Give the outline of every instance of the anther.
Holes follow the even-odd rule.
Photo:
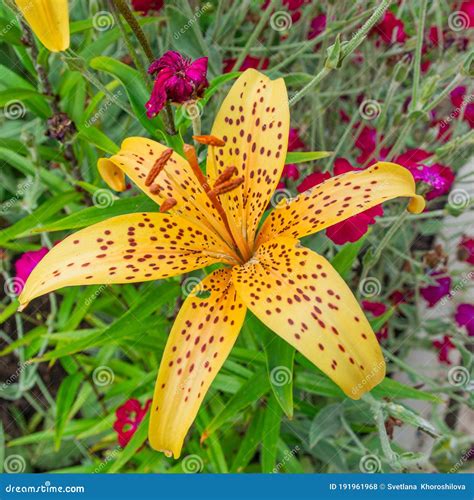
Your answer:
[[[216,146],[221,147],[225,145],[225,141],[215,136],[211,135],[204,135],[202,136],[193,136],[193,139],[197,142],[201,144],[203,144],[211,146]]]
[[[237,168],[234,166],[230,166],[225,169],[218,177],[215,182],[214,188],[221,184],[230,180],[233,175],[237,172]]]
[[[149,190],[151,194],[156,195],[161,191],[161,186],[160,186],[156,184],[152,184]]]
[[[159,157],[154,164],[152,168],[149,172],[147,177],[145,181],[145,186],[150,186],[163,169],[173,153],[173,151],[171,148],[167,148]]]
[[[214,187],[211,192],[216,195],[220,195],[231,191],[238,187],[238,186],[244,182],[244,177],[240,177],[240,178],[235,179],[224,182]]]
[[[161,204],[160,209],[160,213],[163,213],[169,210],[174,207],[177,203],[177,201],[173,198],[168,198]]]

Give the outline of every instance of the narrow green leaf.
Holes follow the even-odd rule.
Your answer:
[[[282,409],[274,394],[270,393],[265,412],[262,437],[261,458],[262,473],[272,473],[275,469],[278,446],[278,442],[280,438],[280,430],[283,413]]]
[[[340,403],[335,404],[330,404],[319,411],[316,415],[311,424],[309,435],[309,442],[311,448],[317,445],[320,440],[332,436],[340,429],[341,425],[340,421],[338,417],[342,412],[342,407]]]
[[[364,243],[368,233],[354,243],[346,243],[339,251],[336,256],[332,259],[331,264],[340,275],[346,280],[350,276],[350,272],[358,255],[360,250]]]
[[[261,441],[263,431],[264,415],[263,409],[258,409],[254,415],[252,420],[246,432],[239,449],[232,463],[230,470],[231,473],[235,473],[242,472],[252,459]]]
[[[55,449],[59,450],[66,423],[71,418],[71,408],[74,402],[78,390],[84,378],[83,373],[77,372],[66,377],[62,382],[57,394],[56,399],[55,430],[54,440],[55,444]]]
[[[331,156],[333,152],[321,151],[314,151],[312,152],[288,152],[286,157],[285,164],[295,164],[313,161]]]

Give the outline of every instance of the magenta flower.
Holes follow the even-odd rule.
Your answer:
[[[375,44],[379,45],[383,42],[387,45],[394,43],[404,43],[407,38],[404,27],[403,21],[395,16],[392,12],[388,11],[384,15],[381,21],[371,30],[371,35],[380,37]]]
[[[142,14],[147,15],[151,11],[158,11],[162,8],[164,4],[164,0],[132,0],[131,2],[133,10]]]
[[[465,327],[467,331],[469,336],[474,336],[474,305],[470,304],[460,304],[457,308],[455,315],[455,320],[459,327]]]
[[[474,238],[468,237],[464,235],[458,245],[458,256],[459,260],[467,262],[470,264],[474,265]]]
[[[150,99],[146,104],[147,116],[151,118],[157,115],[165,105],[167,101],[178,103],[182,103],[202,97],[204,90],[208,87],[207,74],[208,57],[203,57],[193,61],[174,51],[168,51],[160,58],[152,63],[147,71],[151,74],[156,75],[154,85]]]
[[[302,149],[306,147],[305,143],[301,139],[299,135],[299,130],[296,128],[290,128],[289,133],[288,152],[296,151]],[[287,164],[284,168],[282,174],[282,179],[290,179],[294,181],[299,180],[300,173],[298,168],[296,164]]]
[[[311,20],[310,26],[310,30],[308,34],[308,39],[312,39],[317,37],[317,36],[325,31],[327,23],[327,18],[325,14],[319,14]]]
[[[465,121],[469,124],[470,128],[474,128],[474,104],[472,96],[467,96],[467,90],[465,86],[457,86],[450,94],[451,102],[455,109],[452,114],[456,116],[462,116],[464,121]]]
[[[451,341],[450,337],[445,334],[442,340],[437,340],[433,341],[433,345],[438,351],[438,360],[442,363],[450,365],[451,363],[449,356],[451,350],[455,349],[455,345]]]
[[[22,291],[25,283],[31,273],[36,266],[41,260],[49,251],[47,247],[43,247],[38,250],[34,251],[29,251],[22,254],[16,261],[14,265],[15,269],[15,292],[18,296]]]
[[[428,200],[432,200],[449,192],[454,181],[455,175],[450,167],[437,163],[430,166],[424,164],[414,168],[409,168],[416,182],[417,181],[421,181],[429,185],[431,189],[424,197]]]
[[[474,4],[473,0],[466,0],[461,3],[460,7],[455,9],[463,15],[463,21],[466,20],[466,23],[463,22],[463,25],[466,24],[466,28],[474,28]]]
[[[372,316],[377,317],[381,316],[387,311],[387,307],[384,303],[380,302],[364,300],[362,302],[362,306],[364,310],[372,314]],[[386,322],[379,330],[376,334],[377,340],[381,341],[388,338],[388,327]]]
[[[360,151],[360,155],[356,159],[359,164],[365,164],[373,155],[376,150],[378,142],[377,133],[375,128],[364,125],[355,141],[355,145]],[[378,156],[377,160],[383,160],[389,155],[390,148],[382,148]],[[358,128],[360,123],[357,123],[354,128]],[[379,138],[383,141],[383,136]]]
[[[151,399],[147,401],[143,408],[137,399],[129,399],[121,406],[116,411],[116,419],[113,426],[114,430],[117,432],[119,445],[124,448],[131,439],[136,431],[139,425],[145,416],[151,404]]]
[[[326,234],[335,244],[342,245],[347,242],[354,242],[359,240],[368,230],[368,226],[375,223],[375,217],[383,215],[383,210],[381,205],[377,205],[332,226],[326,229]],[[332,176],[329,172],[322,173],[316,172],[307,176],[297,187],[298,192],[303,192],[323,182]],[[346,160],[342,158],[335,159],[334,173],[336,176],[347,172],[361,170],[354,167]]]
[[[251,68],[256,69],[263,70],[267,69],[270,63],[269,58],[262,58],[254,57],[249,55],[245,57],[243,62],[238,70],[240,71],[244,71]],[[237,59],[233,58],[228,58],[223,61],[224,65],[223,69],[223,73],[228,73],[232,71],[234,66]]]
[[[419,290],[422,296],[428,303],[428,307],[432,307],[440,301],[444,297],[450,295],[451,281],[451,277],[447,276],[436,278],[435,277],[436,285],[429,285]],[[436,276],[443,273],[438,271],[431,274],[432,276]]]

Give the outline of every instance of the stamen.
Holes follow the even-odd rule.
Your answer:
[[[186,158],[198,180],[201,185],[206,192],[210,191],[210,187],[207,181],[206,177],[201,170],[198,161],[196,151],[193,145],[185,144],[184,143],[183,150]]]
[[[161,204],[160,209],[160,213],[163,213],[169,210],[174,207],[177,203],[176,199],[172,198],[168,198]]]
[[[237,168],[234,166],[230,166],[225,169],[218,177],[215,182],[214,187],[214,188],[219,185],[225,182],[230,180],[233,175],[237,172]]]
[[[193,139],[197,142],[201,144],[209,145],[210,146],[217,146],[221,147],[225,145],[225,141],[215,136],[211,135],[204,135],[202,136],[193,136]]]
[[[145,181],[145,186],[150,186],[163,169],[173,153],[173,150],[170,148],[164,151],[156,161],[152,168],[149,172],[147,177]]]
[[[221,184],[214,186],[214,187],[211,192],[216,195],[220,195],[229,192],[233,190],[237,187],[244,182],[244,177],[240,177],[240,178],[235,179],[224,182]]]
[[[156,195],[161,191],[161,186],[160,186],[157,184],[152,184],[149,190],[151,194]]]

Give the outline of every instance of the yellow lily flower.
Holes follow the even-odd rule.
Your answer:
[[[109,283],[132,283],[174,276],[220,262],[223,267],[210,273],[185,300],[171,330],[160,366],[152,404],[149,437],[152,447],[178,458],[184,439],[213,380],[235,343],[248,308],[263,322],[322,370],[351,398],[358,399],[382,380],[385,373],[384,361],[377,339],[350,289],[325,258],[300,245],[299,238],[312,234],[382,202],[400,196],[411,198],[408,208],[417,213],[424,209],[424,199],[416,194],[412,174],[395,163],[380,162],[363,171],[351,172],[330,179],[315,188],[277,206],[259,228],[260,222],[280,178],[286,157],[290,119],[287,93],[283,79],[272,80],[250,68],[236,81],[220,108],[210,135],[196,139],[209,145],[206,177],[201,173],[193,147],[186,147],[186,159],[161,144],[147,138],[135,137],[124,140],[119,154],[99,160],[100,173],[109,186],[117,190],[125,189],[125,174],[161,206],[160,213],[137,213],[115,217],[82,230],[66,238],[49,252],[31,274],[19,299],[23,306],[36,297],[64,286]]]
[[[68,0],[14,0],[17,6],[35,34],[47,49],[53,52],[57,52],[62,51],[68,48],[70,43]]]

